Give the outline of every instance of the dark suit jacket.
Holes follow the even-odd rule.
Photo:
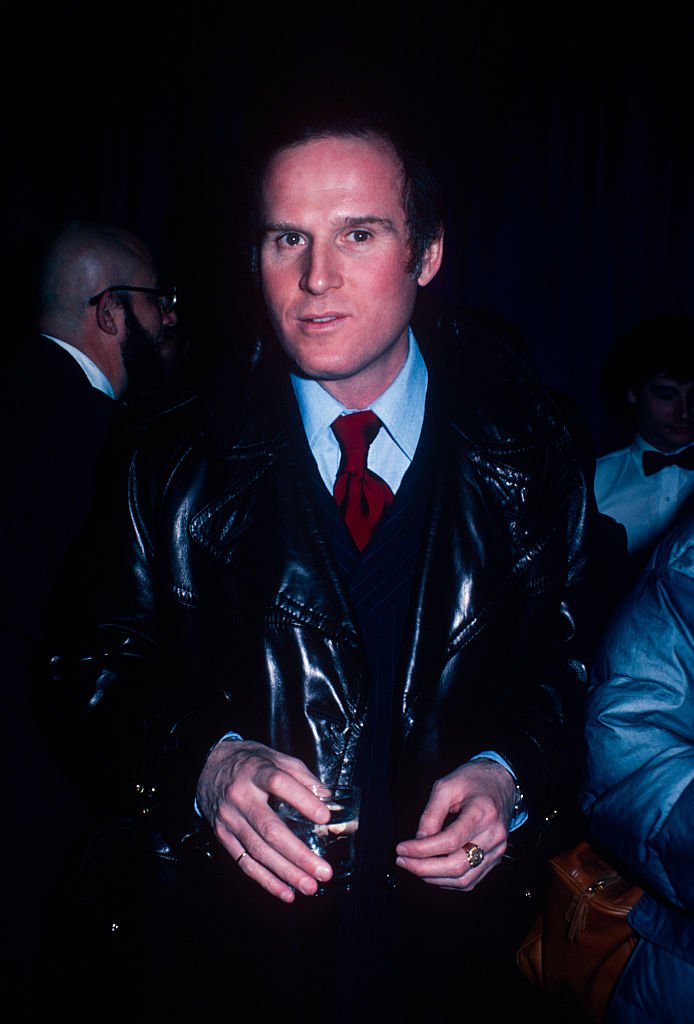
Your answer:
[[[70,847],[83,826],[84,809],[74,789],[58,769],[32,710],[31,668],[39,645],[49,595],[67,554],[84,524],[120,405],[92,387],[76,360],[52,341],[39,335],[23,340],[11,367],[5,369],[0,386],[3,496],[0,505],[3,580],[1,594],[3,709],[0,749],[3,753],[3,808],[13,833],[5,848],[10,860],[4,913],[7,985],[14,984],[23,991],[23,979],[32,970],[44,907]]]
[[[40,636],[45,603],[63,560],[82,527],[92,501],[100,456],[109,442],[119,404],[91,386],[79,364],[53,341],[39,335],[26,341],[3,382],[1,409],[4,442],[3,471],[5,498],[2,504],[3,540],[5,545],[2,629],[30,641]]]

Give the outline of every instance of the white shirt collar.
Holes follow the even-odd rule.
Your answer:
[[[105,394],[110,398],[115,400],[115,393],[109,380],[99,367],[84,353],[76,347],[53,336],[44,333],[43,336],[56,343],[73,357],[83,370],[92,386]]]
[[[640,459],[644,451],[659,451],[653,445],[646,441],[640,433],[637,433],[630,447],[632,451],[638,459]],[[674,454],[692,446],[689,444],[681,446],[680,448],[666,454]]]

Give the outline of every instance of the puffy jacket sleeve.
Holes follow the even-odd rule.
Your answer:
[[[673,905],[694,910],[694,852],[692,848],[692,824],[694,820],[694,520],[663,541],[639,581],[617,611],[605,635],[593,667],[586,710],[587,760],[581,800],[592,834],[643,881]]]

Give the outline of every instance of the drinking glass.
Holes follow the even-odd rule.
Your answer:
[[[325,886],[319,884],[318,892],[322,893],[336,884],[349,888],[354,869],[356,837],[359,821],[360,789],[352,785],[339,785],[331,787],[331,795],[326,797],[313,790],[332,813],[328,824],[318,824],[307,818],[291,804],[281,801],[275,802],[274,809],[292,831],[316,854],[329,862],[333,870],[333,876]]]

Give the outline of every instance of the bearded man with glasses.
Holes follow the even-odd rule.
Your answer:
[[[111,225],[72,222],[62,228],[42,255],[38,276],[36,324],[16,347],[2,380],[4,502],[0,521],[4,543],[2,602],[2,650],[5,699],[1,743],[6,759],[4,803],[24,840],[7,853],[13,882],[3,916],[5,992],[30,990],[31,974],[43,911],[71,845],[84,824],[84,806],[48,751],[31,706],[30,671],[42,632],[49,596],[66,557],[84,526],[99,480],[109,478],[126,397],[155,388],[164,365],[158,350],[176,326],[175,292],[160,287],[152,255],[142,239]],[[20,765],[29,790],[42,793],[43,809],[38,817],[23,797],[12,766]],[[45,854],[47,835],[50,839],[51,856]]]

